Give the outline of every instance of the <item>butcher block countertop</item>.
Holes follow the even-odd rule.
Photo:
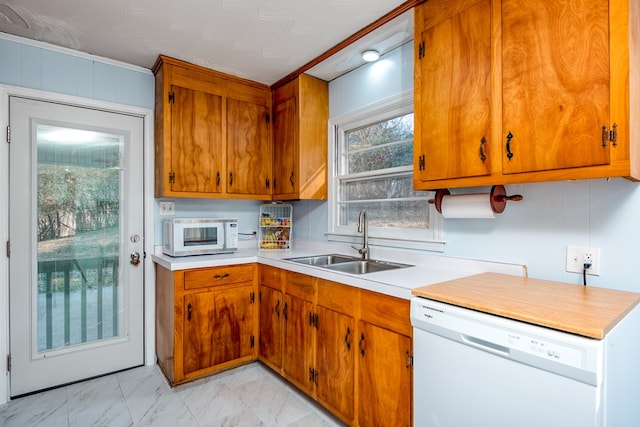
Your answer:
[[[628,313],[640,302],[640,294],[630,292],[578,285],[493,273],[484,273],[413,289],[414,295],[509,318],[597,339],[601,339]]]

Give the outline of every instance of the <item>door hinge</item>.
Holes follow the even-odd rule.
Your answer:
[[[420,43],[418,50],[419,50],[418,59],[422,59],[424,57],[425,53],[425,43],[424,41]]]
[[[10,241],[7,241],[6,244],[6,254],[7,258],[9,258],[11,254],[11,250]]]
[[[318,314],[316,313],[311,313],[310,311],[309,316],[309,324],[310,326],[314,326],[317,330],[318,326]]]
[[[250,304],[256,303],[255,302],[255,292],[250,292]]]
[[[169,182],[170,184],[174,184],[175,182],[175,172],[170,172],[169,175]]]
[[[10,126],[7,126],[6,138],[6,142],[10,144],[11,142],[11,130]]]
[[[254,348],[255,344],[255,336],[252,335],[250,338],[250,347],[253,348]]]
[[[11,372],[12,364],[11,356],[9,353],[7,356],[7,372]]]
[[[175,102],[175,93],[173,92],[169,92],[168,95],[168,99],[169,103],[174,104]]]

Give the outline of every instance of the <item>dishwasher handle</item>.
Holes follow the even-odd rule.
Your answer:
[[[468,345],[496,354],[507,357],[510,355],[510,348],[488,341],[472,336],[465,334],[461,334],[461,340]]]

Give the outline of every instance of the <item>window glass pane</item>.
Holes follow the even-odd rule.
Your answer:
[[[349,174],[395,167],[412,165],[413,159],[413,112],[402,116],[382,121],[346,132],[345,139],[346,169],[341,172]]]
[[[380,202],[366,202],[344,203],[339,203],[339,210],[340,224],[344,226],[356,226],[357,224],[359,211],[363,209],[367,212],[368,223],[370,227],[422,228],[428,228],[429,224],[429,212],[427,200],[388,200]]]
[[[412,165],[413,161],[413,140],[390,144],[376,147],[373,149],[362,150],[347,154],[347,173],[351,174],[369,171],[385,169],[402,166]]]
[[[395,176],[386,176],[370,179],[349,181],[343,180],[340,190],[340,200],[345,201],[351,201],[377,199],[418,198],[424,198],[427,196],[425,192],[415,191],[413,189],[412,175],[397,175]]]

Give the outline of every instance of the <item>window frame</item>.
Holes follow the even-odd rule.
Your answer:
[[[356,226],[343,226],[339,224],[339,211],[338,200],[340,179],[338,175],[341,158],[340,146],[342,134],[346,131],[414,112],[413,111],[413,91],[409,90],[387,99],[364,106],[348,113],[329,118],[328,175],[328,228],[327,237],[329,241],[360,244],[362,240],[362,234],[357,232]],[[444,252],[443,229],[443,220],[432,204],[427,204],[430,225],[429,229],[401,228],[387,228],[369,227],[369,244],[377,246]],[[389,169],[388,177],[391,173],[402,174],[413,173],[413,165]],[[365,172],[360,174],[355,174],[363,177],[384,176],[376,173]]]

